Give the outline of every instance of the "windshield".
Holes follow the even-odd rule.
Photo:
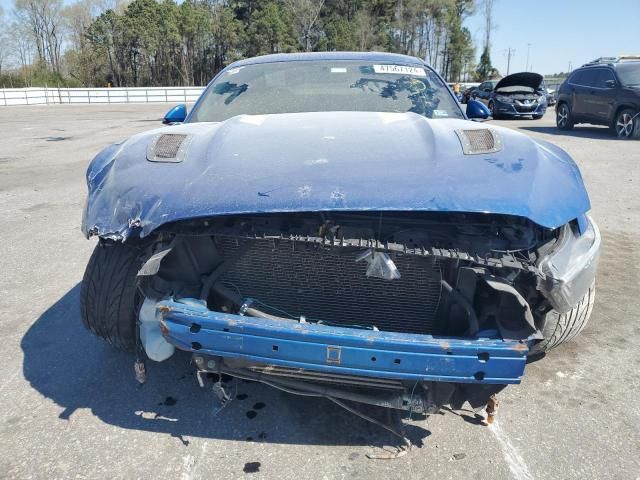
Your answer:
[[[624,86],[640,86],[640,63],[636,63],[632,64],[631,63],[627,64],[618,65],[616,69],[619,78],[621,82]]]
[[[429,118],[464,118],[461,110],[447,87],[430,69],[420,66],[376,64],[359,61],[305,61],[279,62],[250,65],[227,70],[209,86],[190,116],[189,122],[219,122],[241,114],[253,115],[307,112],[348,111],[391,112],[413,112]]]

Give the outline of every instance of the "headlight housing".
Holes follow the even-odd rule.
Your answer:
[[[512,99],[509,97],[501,95],[496,95],[495,99],[500,102],[505,103],[512,103]]]
[[[539,261],[538,266],[546,278],[540,282],[539,288],[558,312],[563,313],[572,309],[585,295],[594,281],[600,252],[601,238],[599,229],[589,216],[585,216],[586,222],[583,222],[586,226],[581,234],[568,224],[564,226],[557,242],[552,248],[550,252]]]
[[[538,99],[538,103],[542,104],[546,102],[546,99],[547,101],[546,95],[541,95]]]

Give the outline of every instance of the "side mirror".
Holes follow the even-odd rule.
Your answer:
[[[480,120],[485,120],[489,118],[491,113],[489,109],[482,103],[476,100],[470,100],[467,104],[466,114],[469,119],[477,121]]]
[[[182,123],[186,119],[187,113],[187,109],[185,104],[179,104],[174,107],[167,112],[163,119],[162,123],[165,124]]]
[[[616,84],[615,80],[606,80],[605,83],[606,87],[609,88],[615,88]]]

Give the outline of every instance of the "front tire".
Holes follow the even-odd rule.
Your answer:
[[[556,111],[556,124],[558,129],[566,131],[573,129],[574,125],[574,121],[569,106],[565,103],[561,103],[558,107]]]
[[[574,308],[567,312],[562,314],[554,310],[549,311],[544,318],[544,324],[542,328],[543,340],[533,346],[530,350],[529,355],[538,355],[558,346],[559,345],[570,340],[580,333],[587,324],[591,315],[594,303],[595,295],[595,284],[593,284],[585,295]]]
[[[498,116],[495,111],[495,105],[493,101],[490,101],[488,105],[488,109],[489,109],[491,113],[491,117],[494,119],[498,119]]]
[[[613,127],[616,134],[619,139],[629,139],[633,137],[635,132],[640,128],[639,124],[640,120],[638,113],[630,109],[622,109],[616,116]]]
[[[125,243],[99,241],[89,261],[81,284],[80,299],[81,319],[86,328],[118,349],[131,352],[135,350],[137,337],[137,313],[139,306],[139,297],[136,284],[136,276],[143,262],[141,249]]]

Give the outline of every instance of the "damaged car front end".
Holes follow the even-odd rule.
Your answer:
[[[213,81],[185,123],[138,135],[105,150],[91,162],[87,176],[89,195],[83,221],[84,234],[101,238],[83,279],[82,320],[91,330],[111,343],[131,350],[143,349],[151,360],[163,361],[177,349],[191,352],[200,377],[209,372],[262,382],[285,391],[424,413],[437,412],[443,405],[483,407],[501,388],[521,381],[528,355],[544,351],[578,333],[590,316],[600,240],[598,229],[587,213],[591,206],[577,167],[563,150],[509,130],[468,122],[442,80],[417,59],[387,54],[329,54],[250,59],[228,67]],[[345,94],[357,99],[352,106],[342,98],[332,108],[324,90],[320,94],[322,108],[308,107],[317,73],[345,86]],[[277,106],[250,97],[253,87],[273,73],[273,79],[289,78],[270,98]],[[372,98],[372,110],[359,108],[362,95]],[[231,106],[236,108],[221,118],[210,112]],[[245,97],[258,106],[256,112],[239,103]],[[295,87],[305,84],[305,97],[296,99]],[[407,111],[395,111],[404,98]]]

